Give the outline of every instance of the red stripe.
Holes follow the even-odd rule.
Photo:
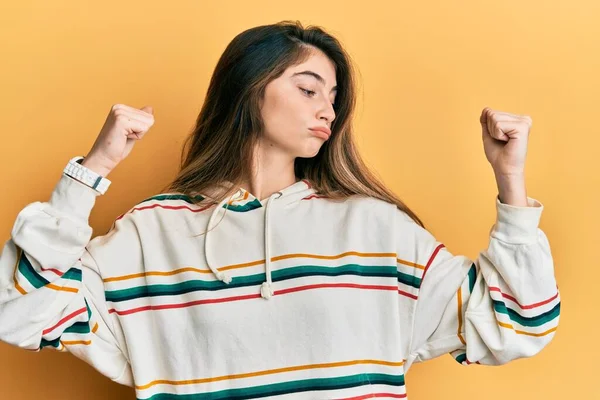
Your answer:
[[[63,274],[64,273],[56,269],[52,268],[44,268],[40,266],[41,270],[45,272],[48,271],[52,272],[58,276],[61,277]]]
[[[308,180],[306,179],[302,179],[302,181],[309,187],[307,188],[311,188],[312,186]]]
[[[82,307],[84,308],[79,309],[68,315],[59,321],[58,323],[51,327],[46,329],[41,333],[44,335],[52,331],[62,324],[71,319],[87,311],[86,307]]]
[[[370,285],[349,284],[343,283],[338,284],[319,284],[309,285],[275,291],[276,295],[284,294],[301,291],[314,289],[319,288],[354,288],[363,289],[386,290],[398,290],[397,286]]]
[[[178,303],[150,306],[145,306],[127,310],[117,310],[113,308],[109,309],[109,313],[116,313],[119,315],[127,315],[145,311],[184,308],[198,305],[230,302],[244,300],[257,299],[261,297],[260,294],[251,294],[247,295],[244,295],[213,299],[198,300],[184,303]],[[274,292],[275,295],[281,295],[289,293],[320,288],[356,288],[363,289],[386,290],[398,290],[397,286],[368,285],[348,284],[317,284],[313,285],[308,285],[294,288],[279,290]],[[410,298],[412,295],[407,294]]]
[[[321,196],[314,194],[312,195],[310,195],[302,199],[303,200],[309,200],[315,198],[325,198],[325,196]]]
[[[427,263],[424,270],[421,280],[422,281],[424,280],[426,272],[441,249],[445,247],[443,244],[441,244],[437,246]]]
[[[187,206],[181,205],[183,206],[168,206],[159,204],[155,204],[153,205],[133,208],[132,210],[125,214],[118,217],[116,220],[117,221],[124,217],[126,215],[135,211],[140,211],[149,209],[158,208],[173,210],[186,209],[193,212],[200,212],[205,210],[213,206],[215,204],[211,204],[205,207],[198,209],[193,209]]]
[[[413,299],[416,300],[418,299],[418,296],[416,295],[411,294],[407,292],[400,290],[398,290],[398,292],[399,294]]]
[[[556,299],[559,295],[558,290],[555,295],[548,299],[537,303],[526,305],[521,305],[514,297],[502,292],[500,288],[496,287],[489,287],[489,290],[499,292],[503,297],[508,299],[512,301],[516,304],[522,309],[532,309],[549,303]]]
[[[250,294],[252,295],[247,295],[230,297],[217,299],[199,300],[190,302],[175,304],[170,304],[151,306],[138,307],[133,309],[120,311],[115,309],[109,309],[109,313],[116,313],[119,315],[126,315],[133,314],[139,312],[153,310],[173,309],[182,308],[204,304],[219,303],[260,298],[260,294]]]
[[[360,400],[370,398],[384,397],[399,398],[406,398],[408,394],[404,394],[382,393],[373,393],[371,394],[363,395],[349,398],[339,399],[340,400]]]

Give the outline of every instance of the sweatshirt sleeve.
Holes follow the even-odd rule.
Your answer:
[[[399,290],[409,296],[401,296],[401,309],[406,311],[410,333],[406,340],[408,347],[407,368],[411,363],[432,359],[448,352],[462,365],[473,364],[500,365],[516,359],[535,355],[551,341],[557,328],[560,310],[560,299],[554,275],[553,261],[547,236],[538,228],[543,206],[537,201],[528,197],[528,207],[517,207],[505,204],[496,199],[497,219],[490,232],[489,245],[475,260],[452,254],[426,230],[406,218],[403,213],[399,217],[401,225],[398,248]],[[407,279],[407,264],[412,264],[412,277]],[[411,291],[406,288],[405,283],[412,283]]]
[[[85,361],[107,377],[119,383],[132,386],[132,377],[122,338],[115,330],[106,305],[104,286],[99,268],[88,249],[92,231],[87,221],[99,193],[63,174],[47,202],[37,202],[27,205],[18,215],[9,239],[5,244],[0,255],[0,341],[32,351],[39,351],[46,347],[61,351],[68,351]]]

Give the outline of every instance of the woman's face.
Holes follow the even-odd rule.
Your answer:
[[[320,50],[314,49],[308,59],[302,63],[288,68],[281,76],[269,83],[266,87],[261,110],[265,131],[261,138],[261,145],[270,150],[275,150],[294,158],[298,157],[313,158],[330,135],[314,128],[329,130],[335,117],[333,106],[336,94],[336,78],[335,67],[331,60]]]

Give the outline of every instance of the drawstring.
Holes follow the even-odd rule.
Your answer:
[[[271,250],[270,217],[272,201],[282,196],[282,192],[274,192],[269,198],[266,205],[265,216],[265,235],[264,239],[265,251],[265,269],[266,281],[262,283],[260,290],[261,297],[265,299],[269,299],[274,295],[274,291],[272,287],[271,256]],[[213,211],[209,220],[205,240],[205,254],[207,265],[219,281],[229,284],[232,280],[231,276],[228,273],[221,271],[210,261],[209,256],[210,247],[209,242],[209,234],[213,227],[214,222],[221,209],[227,203],[232,200],[231,198],[222,200]]]
[[[274,295],[274,291],[272,287],[271,264],[271,256],[270,252],[271,250],[270,223],[269,218],[271,210],[272,200],[276,199],[282,196],[282,192],[276,192],[270,196],[266,206],[265,215],[265,268],[266,280],[261,286],[261,297],[268,300]]]
[[[214,264],[210,262],[209,257],[209,249],[210,249],[208,237],[210,232],[213,228],[213,223],[221,208],[233,198],[233,194],[229,199],[225,199],[220,202],[212,213],[208,223],[208,226],[205,238],[205,256],[207,264],[210,269],[216,277],[219,280],[229,285],[232,279],[230,275],[225,272],[220,271]],[[239,190],[238,192],[235,194],[239,194]]]

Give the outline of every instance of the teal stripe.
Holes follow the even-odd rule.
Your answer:
[[[50,283],[50,282],[36,272],[29,260],[26,258],[25,252],[21,252],[21,256],[19,262],[18,269],[20,273],[24,276],[31,285],[37,289],[42,287]]]
[[[560,312],[560,303],[556,304],[552,309],[548,311],[533,317],[525,317],[516,312],[515,310],[508,308],[504,302],[493,300],[494,311],[505,314],[509,316],[511,320],[523,326],[530,327],[534,327],[542,325],[551,321],[559,316]]]
[[[465,353],[458,355],[455,359],[458,363],[463,364],[465,361],[466,363],[467,358]]]
[[[232,205],[224,204],[222,207],[235,212],[245,212],[253,210],[262,207],[262,205],[258,199],[255,199],[243,205]]]
[[[63,333],[71,333],[86,334],[91,332],[90,326],[89,325],[89,321],[79,321],[70,326],[63,331]]]
[[[91,309],[88,304],[87,299],[84,298],[84,301],[86,306],[88,318],[88,322],[91,318],[91,314],[92,315]]]
[[[348,376],[329,378],[317,378],[250,387],[246,388],[230,389],[220,391],[204,393],[180,394],[160,393],[144,399],[137,398],[140,400],[241,400],[313,391],[317,391],[336,390],[348,388],[378,384],[400,387],[405,385],[404,375],[396,375],[372,373],[365,373]]]
[[[150,201],[156,201],[177,200],[181,200],[190,204],[196,204],[204,200],[203,196],[199,195],[192,197],[187,195],[175,194],[167,194],[163,195],[157,195],[143,200],[139,204]]]
[[[59,337],[53,340],[49,341],[45,339],[41,339],[40,349],[50,346],[58,348],[61,339],[64,333],[69,333],[86,334],[91,333],[90,325],[91,311],[86,299],[84,299],[87,311],[88,321],[79,321],[74,323],[70,326],[65,329]]]
[[[476,267],[473,263],[468,273],[469,287],[469,292],[472,293],[474,288],[476,277]]]
[[[81,282],[82,280],[82,272],[79,268],[72,267],[60,277],[63,279],[67,279]]]
[[[19,260],[18,270],[27,280],[31,285],[37,289],[45,286],[49,284],[50,282],[37,272],[31,263],[26,256],[25,252],[21,252],[21,256]],[[74,268],[71,268],[62,275],[61,278],[70,280],[79,281],[81,282],[82,278],[81,270]]]
[[[229,285],[217,280],[208,281],[200,280],[191,280],[174,284],[161,284],[140,286],[119,290],[105,291],[106,301],[119,302],[142,297],[165,296],[176,295],[198,291],[211,291],[261,285],[265,280],[267,276],[263,273],[251,275],[233,277]],[[337,267],[331,267],[312,265],[299,266],[273,271],[272,276],[273,282],[281,281],[303,277],[316,276],[334,276],[351,275],[369,277],[386,277],[395,278],[397,274],[396,266],[369,266],[354,264],[347,264]]]
[[[45,339],[42,339],[39,348],[40,350],[44,348],[45,347],[51,347],[58,348],[60,345],[60,336],[59,338],[49,341]]]
[[[399,282],[413,287],[419,289],[421,285],[421,278],[416,277],[416,276],[403,273],[398,271],[397,273],[397,277]]]

